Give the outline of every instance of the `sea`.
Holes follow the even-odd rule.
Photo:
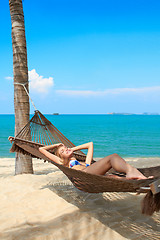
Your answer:
[[[74,114],[76,115],[68,114],[64,114],[56,115],[46,114],[45,116],[57,128],[72,142],[77,145],[92,141],[94,144],[94,158],[101,158],[111,154],[116,153],[125,158],[130,157],[160,157],[160,115],[110,115]],[[6,114],[0,114],[0,158],[14,158],[16,153],[10,153],[11,144],[8,140],[8,136],[14,136],[14,123],[15,125],[14,115]]]

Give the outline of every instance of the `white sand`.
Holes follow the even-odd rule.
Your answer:
[[[130,239],[134,240],[141,239],[145,240],[160,239],[160,213],[156,213],[151,217],[145,216],[141,214],[140,203],[144,195],[137,196],[131,193],[116,193],[90,194],[82,192],[76,189],[64,175],[64,174],[53,165],[48,163],[44,163],[40,160],[34,160],[34,175],[22,175],[14,176],[14,159],[0,159],[0,239],[3,240],[62,240],[115,240]],[[130,159],[131,162],[138,167],[141,166],[147,166],[160,165],[160,159]]]

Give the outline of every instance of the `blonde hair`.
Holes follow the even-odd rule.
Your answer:
[[[62,164],[66,166],[67,164],[68,166],[68,161],[65,160],[67,159],[63,159],[59,152],[60,147],[62,147],[62,145],[59,146],[54,149],[54,154],[61,159],[62,160],[60,160]]]
[[[57,157],[61,158],[59,151],[58,151],[61,146],[62,145],[59,146],[54,149],[54,153]]]

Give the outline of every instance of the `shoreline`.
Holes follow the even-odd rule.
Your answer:
[[[159,166],[160,164],[160,157],[128,157],[123,159],[125,160],[125,161],[137,168],[150,167]],[[14,163],[15,159],[16,158],[0,157],[0,161],[13,161]],[[33,167],[35,163],[36,165],[36,161],[40,161],[43,165],[44,161],[45,160],[41,159],[32,158],[33,165]],[[101,159],[102,158],[94,158],[95,161],[97,161]],[[50,164],[53,165],[54,167],[54,164]]]
[[[156,161],[158,161],[160,165],[160,156],[152,157],[153,156],[145,157],[140,157],[142,156],[136,157],[123,157],[123,156],[121,157],[125,159],[124,160],[128,162],[128,161],[131,162],[137,162],[141,161],[141,162],[146,160],[148,163],[148,160],[151,164],[151,160],[154,165]],[[7,159],[13,160],[16,158],[14,157],[0,157],[0,160],[6,160],[4,159],[8,160]],[[97,161],[103,158],[101,157],[94,157],[96,158],[92,158],[96,161]],[[36,158],[31,158],[34,160],[36,160]],[[43,161],[43,160],[44,159],[40,160]]]

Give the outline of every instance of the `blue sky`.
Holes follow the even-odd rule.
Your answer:
[[[89,113],[104,114],[110,112],[127,112],[132,113],[155,112],[160,113],[160,19],[159,11],[160,7],[160,1],[136,0],[115,0],[111,1],[107,0],[66,0],[48,0],[44,1],[38,0],[24,0],[23,5],[25,20],[28,60],[28,67],[30,79],[30,94],[37,108],[44,113]],[[0,27],[1,31],[0,46],[0,61],[1,65],[0,78],[1,82],[0,95],[1,104],[0,107],[0,113],[14,113],[13,94],[13,74],[11,28],[11,24],[8,1],[2,1],[0,12]],[[31,112],[35,111],[31,105]]]

